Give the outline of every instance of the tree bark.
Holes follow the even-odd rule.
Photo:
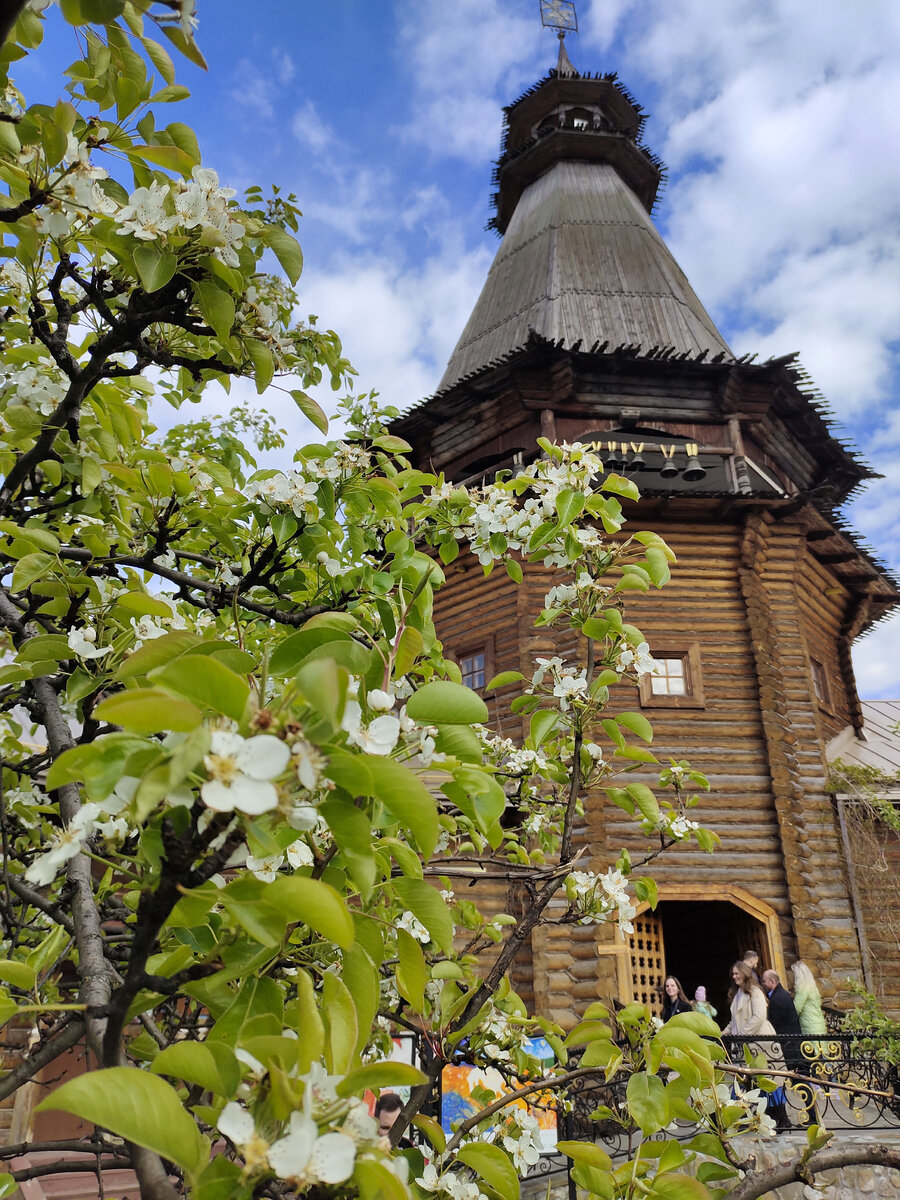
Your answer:
[[[794,1182],[811,1183],[814,1175],[819,1172],[857,1165],[883,1166],[900,1171],[900,1148],[880,1143],[862,1143],[823,1148],[808,1156],[803,1156],[793,1161],[773,1166],[762,1171],[748,1174],[728,1195],[728,1200],[756,1200],[779,1188]]]

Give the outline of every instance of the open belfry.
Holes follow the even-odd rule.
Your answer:
[[[812,968],[827,1001],[847,1002],[847,977],[864,978],[865,932],[880,925],[870,894],[855,886],[848,841],[828,786],[826,746],[840,734],[858,739],[864,724],[849,653],[853,640],[899,601],[897,584],[839,518],[839,508],[872,471],[831,433],[825,407],[793,355],[760,363],[733,354],[655,228],[651,215],[665,168],[640,141],[645,115],[615,76],[581,74],[572,67],[561,36],[558,67],[506,108],[492,224],[502,237],[493,265],[435,395],[395,422],[394,430],[412,444],[414,462],[468,484],[529,464],[541,453],[536,440],[594,444],[608,467],[636,481],[643,499],[625,505],[629,529],[654,529],[678,554],[672,582],[661,591],[627,593],[627,613],[647,636],[656,665],[639,692],[620,687],[612,703],[650,717],[658,759],[685,759],[709,777],[711,789],[693,815],[722,838],[715,854],[675,846],[651,865],[661,896],[656,912],[640,911],[631,938],[602,925],[539,927],[517,965],[513,983],[536,1011],[570,1027],[595,999],[642,999],[657,1007],[664,974],[675,973],[689,992],[702,983],[722,1015],[731,962],[751,947],[780,974],[798,956]],[[533,672],[535,657],[576,652],[574,635],[533,628],[547,591],[564,576],[524,562],[525,585],[517,587],[500,571],[485,578],[477,559],[464,553],[450,567],[436,607],[438,631],[470,686],[480,688],[501,670]],[[625,845],[637,854],[648,846],[622,811],[591,793],[579,835],[585,869],[605,870]],[[486,694],[494,726],[507,737],[523,737],[528,723],[509,713],[516,686]],[[496,907],[515,914],[521,899],[497,883]],[[878,978],[900,978],[897,946]]]

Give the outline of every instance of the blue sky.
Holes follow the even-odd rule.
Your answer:
[[[669,181],[655,220],[714,319],[736,351],[773,355],[796,351],[850,437],[885,476],[851,506],[847,515],[879,554],[900,570],[900,424],[898,352],[900,297],[900,8],[894,0],[867,0],[852,11],[844,0],[579,0],[580,33],[567,42],[572,61],[581,70],[614,70],[650,113],[645,140],[669,165]],[[273,183],[297,194],[304,216],[300,235],[306,257],[300,309],[338,331],[366,389],[373,388],[405,407],[433,391],[499,244],[483,227],[490,214],[490,171],[499,146],[501,108],[555,63],[556,36],[541,27],[535,0],[242,0],[198,0],[198,41],[211,67],[208,75],[180,61],[177,75],[194,93],[176,115],[196,127],[207,162],[233,187]],[[863,696],[900,696],[900,617],[861,641],[854,658]],[[73,35],[50,13],[47,45],[16,74],[28,97],[56,99],[59,67],[74,58]],[[272,407],[300,444],[313,433],[276,399]]]

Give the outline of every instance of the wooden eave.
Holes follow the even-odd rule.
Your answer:
[[[648,213],[653,211],[662,176],[662,167],[647,150],[635,143],[630,136],[617,131],[585,129],[555,128],[541,134],[499,161],[497,174],[498,190],[494,197],[497,212],[489,224],[501,234],[505,233],[524,189],[557,162],[564,161],[599,162],[612,165],[635,194]]]
[[[504,130],[502,153],[507,149],[507,140],[512,126],[530,125],[540,120],[547,110],[547,90],[552,87],[555,101],[564,104],[596,103],[605,106],[613,123],[631,131],[633,136],[638,137],[648,116],[630,93],[619,81],[615,73],[595,75],[589,74],[560,75],[553,69],[548,74],[504,108]]]

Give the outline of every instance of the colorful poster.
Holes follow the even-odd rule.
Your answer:
[[[468,1063],[455,1066],[445,1066],[442,1073],[441,1122],[444,1133],[451,1135],[454,1125],[475,1113],[478,1107],[471,1096],[481,1086],[499,1095],[517,1090],[518,1083],[508,1083],[495,1068],[476,1068]],[[555,1153],[557,1142],[557,1116],[553,1105],[553,1093],[535,1093],[530,1104],[523,1100],[513,1102],[519,1107],[525,1108],[539,1122],[542,1153]],[[526,1050],[548,1067],[555,1061],[552,1049],[543,1037],[526,1041]]]

